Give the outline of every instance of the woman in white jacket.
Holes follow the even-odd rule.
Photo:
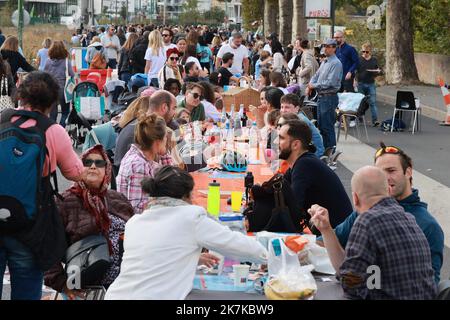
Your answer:
[[[267,251],[260,243],[238,232],[234,232],[207,216],[205,209],[191,204],[191,199],[194,182],[192,177],[186,172],[178,168],[170,166],[165,166],[158,171],[154,177],[144,181],[143,190],[151,196],[148,208],[142,214],[133,216],[127,223],[125,229],[124,252],[120,274],[108,289],[105,299],[109,300],[128,299],[136,300],[149,299],[184,299],[191,291],[202,248],[211,249],[225,256],[260,263],[267,263]]]

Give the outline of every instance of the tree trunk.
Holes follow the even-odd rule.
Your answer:
[[[419,81],[414,55],[413,40],[413,32],[411,22],[411,0],[389,0],[387,5],[386,16],[386,82],[392,84],[410,84]]]
[[[305,0],[293,0],[293,8],[292,31],[292,43],[294,43],[297,38],[297,37],[301,37],[303,39],[307,39],[307,22],[304,16],[304,8]]]
[[[280,42],[285,46],[289,44],[291,40],[292,36],[292,30],[293,8],[293,0],[279,0],[279,26]]]
[[[278,11],[277,2],[272,0],[267,0],[265,1],[264,2],[264,32],[265,36],[266,36],[274,32],[277,32],[277,15]]]

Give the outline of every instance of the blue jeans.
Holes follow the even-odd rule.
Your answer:
[[[369,98],[369,103],[371,112],[372,122],[373,123],[378,120],[377,112],[376,99],[376,88],[375,83],[358,83],[358,92],[367,96],[368,94]]]
[[[0,297],[1,297],[3,286],[3,277],[7,265],[10,273],[11,289],[11,300],[40,300],[42,295],[43,273],[36,264],[33,256],[29,249],[12,237],[6,236],[0,236]]]
[[[131,77],[131,73],[127,72],[122,72],[120,75],[120,80],[124,81],[126,86],[128,87],[128,85],[130,81]]]
[[[112,69],[116,69],[117,65],[117,60],[115,59],[109,59],[107,64],[107,68],[108,67]]]
[[[70,103],[66,103],[65,99],[64,92],[63,90],[60,90],[59,95],[59,104],[61,107],[61,115],[60,124],[62,127],[66,127],[66,119],[68,118],[70,111]],[[58,104],[56,103],[52,108],[50,113],[50,117],[53,121],[57,122],[58,110]]]
[[[336,120],[336,109],[338,105],[338,95],[328,95],[326,96],[319,96],[318,103],[318,119],[319,129],[322,135],[324,147],[325,149],[336,146],[336,138],[334,125]]]

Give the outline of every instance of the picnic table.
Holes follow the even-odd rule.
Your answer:
[[[231,213],[231,206],[227,204],[228,194],[232,191],[245,191],[244,182],[245,173],[234,173],[218,171],[200,171],[192,172],[191,174],[195,182],[194,195],[193,193],[194,204],[207,208],[207,196],[208,184],[214,180],[220,183],[221,199],[221,213]],[[259,293],[254,290],[238,291],[226,290],[209,290],[205,287],[201,288],[194,288],[186,299],[189,300],[267,300],[264,294]],[[317,286],[317,291],[314,300],[341,300],[345,299],[341,285],[334,276],[313,273]],[[269,165],[265,163],[255,165],[249,165],[247,171],[253,172],[254,178],[254,182],[261,184],[271,178],[274,173],[270,170]],[[196,277],[202,277],[201,274]],[[214,277],[213,275],[208,277]]]

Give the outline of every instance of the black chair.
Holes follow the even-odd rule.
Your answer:
[[[396,117],[397,112],[399,112],[399,118],[401,118],[403,112],[412,112],[413,116],[411,117],[412,127],[412,134],[414,134],[416,130],[416,124],[417,126],[417,131],[421,130],[420,129],[420,122],[421,112],[420,103],[419,99],[415,98],[413,92],[409,91],[397,91],[396,103],[394,109],[391,126],[391,132],[393,132],[394,126],[394,121]]]

